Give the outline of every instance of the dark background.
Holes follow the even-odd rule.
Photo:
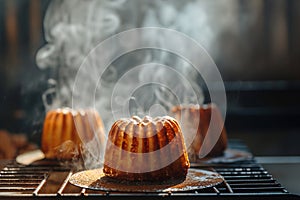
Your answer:
[[[300,65],[300,1],[294,0],[257,0],[255,4],[251,1],[237,0],[230,3],[237,5],[237,20],[229,22],[239,28],[233,33],[230,28],[232,24],[220,32],[218,37],[214,43],[219,50],[217,54],[210,52],[218,67],[224,80],[227,94],[228,107],[226,121],[226,127],[230,138],[242,138],[256,155],[300,155],[298,144],[300,140]],[[43,36],[43,19],[49,0],[0,0],[0,129],[5,129],[16,133],[25,132],[31,140],[38,143],[41,132],[42,124],[45,113],[41,96],[48,86],[46,81],[52,72],[38,69],[35,63],[35,53],[45,42]],[[250,23],[247,17],[253,19]],[[211,26],[218,26],[214,22]]]

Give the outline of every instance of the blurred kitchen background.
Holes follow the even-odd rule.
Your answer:
[[[200,37],[199,42],[205,47],[216,63],[224,80],[227,96],[228,106],[225,125],[230,138],[242,139],[256,156],[300,156],[299,142],[300,138],[300,0],[230,0],[226,1],[212,0],[199,0],[199,17],[203,17],[199,32]],[[47,81],[54,73],[51,69],[41,70],[35,65],[35,57],[37,50],[45,44],[43,24],[43,19],[50,0],[0,0],[0,129],[15,133],[26,133],[30,141],[39,142],[45,111],[41,96],[49,86]],[[299,164],[296,158],[296,164],[282,163],[278,166],[270,165],[271,173],[282,175],[279,181],[287,179],[287,184],[295,179],[290,175],[276,169],[283,167],[289,171],[294,170],[299,178]],[[295,182],[290,190],[296,191],[297,183]]]

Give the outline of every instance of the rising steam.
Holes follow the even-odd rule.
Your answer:
[[[37,64],[42,69],[50,67],[56,69],[57,74],[51,88],[45,92],[43,99],[47,110],[53,108],[64,106],[71,106],[72,89],[75,77],[79,67],[85,57],[96,45],[110,36],[122,31],[137,27],[161,27],[174,29],[189,35],[200,43],[210,52],[215,55],[219,54],[214,43],[224,28],[231,22],[236,19],[236,0],[214,2],[209,0],[201,1],[192,0],[186,1],[170,1],[156,0],[152,1],[138,0],[125,1],[127,0],[102,1],[92,0],[87,2],[77,1],[53,1],[50,5],[44,21],[45,35],[47,43],[44,47],[40,49],[37,55]],[[103,95],[110,95],[115,82],[126,70],[124,66],[128,61],[130,66],[150,62],[157,62],[171,66],[175,68],[191,79],[197,81],[198,75],[192,71],[191,66],[180,58],[174,58],[167,53],[161,52],[146,52],[136,55],[130,59],[123,59],[122,65],[119,63],[110,67],[101,81],[103,85],[106,85],[107,91],[103,91]],[[105,111],[109,112],[110,107],[108,102],[101,98],[97,98],[97,107],[106,108],[101,115],[106,125],[108,121]],[[154,92],[157,99],[163,99],[165,96],[161,88]],[[159,79],[165,73],[162,71],[156,72],[155,79]],[[155,72],[142,72],[140,79],[148,78],[147,74]],[[221,11],[226,14],[220,18],[220,14],[214,17],[215,11]],[[158,42],[164,43],[167,40],[161,35]],[[236,30],[236,27],[226,27],[226,29]],[[203,96],[199,91],[200,103]],[[147,36],[157,39],[157,35]],[[181,47],[189,51],[188,47]],[[94,64],[98,68],[96,60]],[[193,85],[200,91],[197,85]]]
[[[39,50],[36,59],[38,65],[41,69],[50,68],[55,68],[57,75],[50,80],[52,86],[43,94],[43,99],[46,110],[67,106],[72,107],[72,96],[90,96],[95,93],[95,102],[89,98],[82,98],[83,105],[95,106],[104,122],[107,131],[114,120],[110,117],[111,109],[111,97],[116,83],[130,68],[150,62],[170,66],[189,80],[197,97],[194,97],[170,76],[166,76],[167,73],[164,68],[145,68],[139,72],[138,79],[133,79],[122,86],[121,91],[138,84],[138,82],[147,80],[155,82],[163,80],[182,94],[179,97],[174,95],[165,87],[157,85],[148,85],[135,91],[129,101],[131,114],[145,115],[149,114],[149,110],[154,109],[151,105],[159,105],[159,109],[164,109],[168,113],[172,106],[178,104],[178,97],[182,103],[202,103],[204,99],[200,85],[201,77],[188,62],[177,56],[162,50],[151,50],[147,49],[129,53],[116,59],[105,71],[102,77],[97,76],[98,68],[103,67],[97,58],[89,63],[90,67],[88,71],[84,71],[80,81],[81,85],[79,91],[73,91],[75,78],[80,66],[90,51],[110,36],[129,29],[139,27],[160,27],[174,29],[184,33],[201,43],[210,52],[218,54],[217,50],[212,48],[214,42],[221,30],[227,25],[226,20],[234,19],[234,12],[223,17],[217,27],[211,21],[219,21],[214,18],[209,17],[212,6],[211,0],[199,1],[192,0],[186,1],[171,1],[155,0],[151,1],[139,0],[116,0],[112,1],[106,0],[100,1],[96,0],[84,1],[53,1],[49,6],[44,22],[46,45]],[[158,45],[164,46],[168,42],[175,43],[166,35],[150,34],[143,36],[157,41]],[[232,4],[237,1],[231,0],[218,4],[220,9],[227,9],[227,13],[231,13]],[[99,93],[89,83],[100,81],[102,89]],[[118,41],[118,45],[129,45],[137,39],[133,37],[131,41]],[[183,48],[184,51],[189,51],[189,46],[178,43],[178,48]],[[108,48],[106,52],[100,52],[99,57],[104,56],[112,49]],[[92,162],[87,153],[86,163]],[[116,101],[123,102],[122,98]],[[192,57],[200,56],[196,54]]]

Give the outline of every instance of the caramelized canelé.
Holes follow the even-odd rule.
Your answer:
[[[200,150],[203,145],[204,138],[208,135],[206,145],[204,148],[208,148],[212,147],[211,151],[207,153],[207,157],[213,157],[222,155],[224,151],[227,147],[227,136],[222,117],[219,108],[214,104],[206,104],[204,105],[197,105],[177,106],[172,109],[172,112],[175,118],[179,121],[181,121],[181,125],[182,129],[187,136],[187,137],[192,134],[190,130],[196,131],[195,136],[188,150],[189,155],[190,159],[194,160],[193,156],[194,157],[199,155]],[[214,136],[218,136],[217,142]],[[214,117],[212,120],[212,113],[214,113]]]
[[[103,170],[106,176],[121,180],[134,181],[154,181],[177,180],[183,179],[186,177],[189,166],[190,166],[182,133],[179,125],[176,120],[168,116],[153,118],[147,116],[142,119],[135,116],[131,118],[124,118],[117,121],[113,124],[108,137],[104,159],[104,168]]]
[[[104,146],[105,142],[105,137],[103,124],[101,119],[99,115],[96,111],[92,109],[82,110],[74,110],[70,108],[64,108],[60,109],[50,110],[46,115],[44,122],[41,146],[42,150],[45,154],[46,158],[53,159],[59,158],[62,159],[70,159],[77,156],[81,156],[81,150],[82,140],[86,142],[92,140],[95,136],[99,141],[100,145]]]

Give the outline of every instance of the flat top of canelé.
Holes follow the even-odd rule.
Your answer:
[[[135,124],[136,125],[141,125],[139,124],[147,126],[148,124],[155,123],[159,122],[172,121],[176,123],[178,122],[173,118],[169,116],[160,116],[153,118],[150,116],[145,116],[142,118],[141,118],[138,116],[133,116],[130,118],[123,118],[119,120],[131,122]]]
[[[210,104],[192,104],[180,105],[174,106],[171,110],[172,112],[176,112],[180,110],[188,110],[186,109],[193,110],[198,110],[202,109],[200,110],[215,109],[216,107],[217,106],[213,103],[208,103]]]
[[[96,110],[91,108],[85,109],[73,109],[69,107],[61,107],[63,108],[58,108],[51,110],[48,111],[48,113],[59,113],[66,114],[70,113],[74,116],[78,114],[83,115],[84,115],[88,112],[92,112],[94,113],[98,112]]]

